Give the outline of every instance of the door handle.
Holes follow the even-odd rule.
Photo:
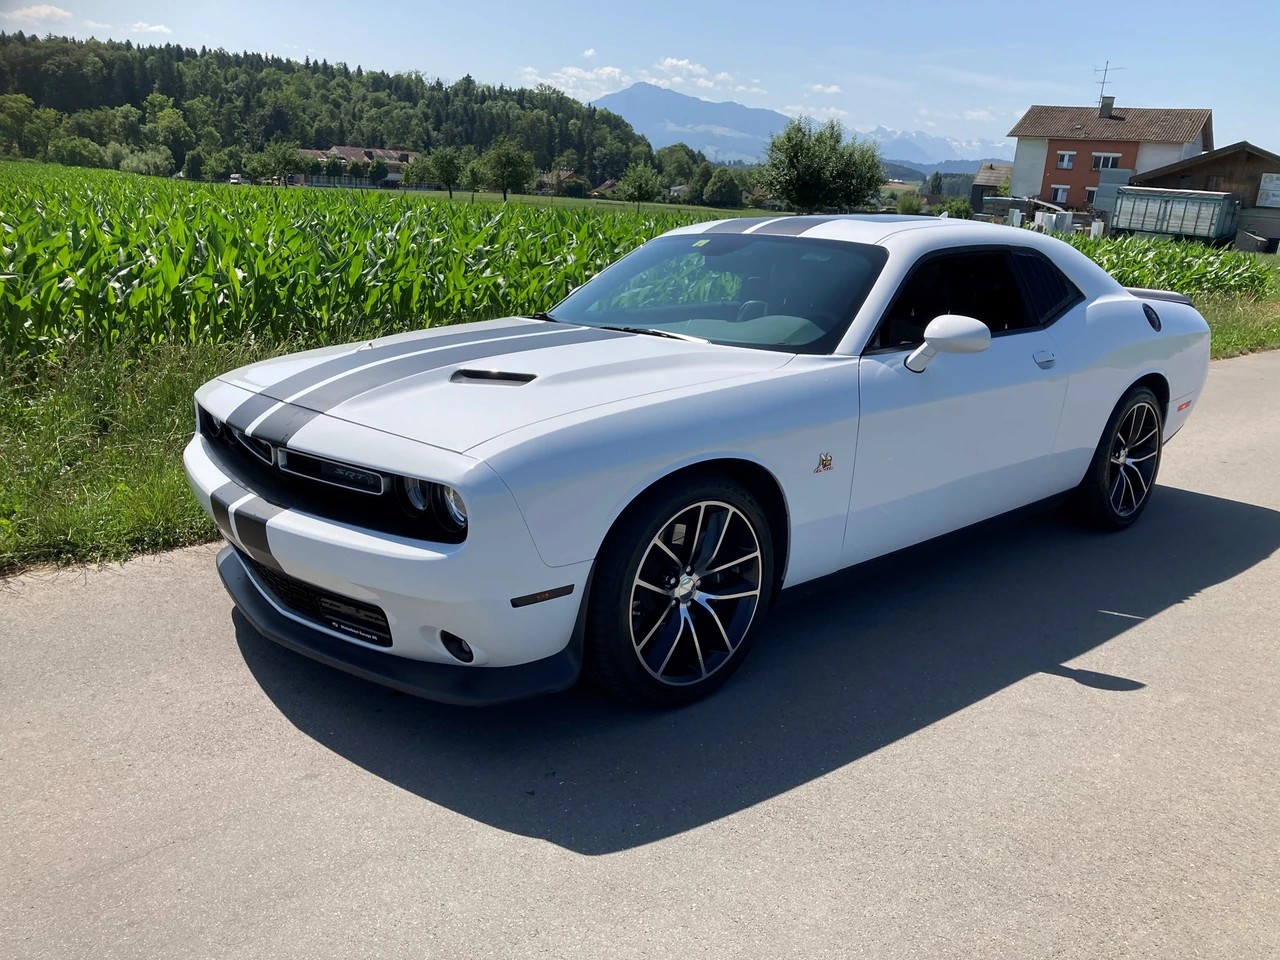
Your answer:
[[[1042,350],[1033,353],[1033,359],[1038,366],[1043,369],[1048,369],[1053,366],[1056,361],[1056,354],[1051,351]]]

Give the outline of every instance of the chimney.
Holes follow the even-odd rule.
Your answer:
[[[1110,118],[1111,116],[1115,101],[1115,97],[1111,96],[1104,96],[1100,98],[1099,113],[1099,118]]]

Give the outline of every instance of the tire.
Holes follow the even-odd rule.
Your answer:
[[[1162,451],[1163,421],[1160,401],[1150,389],[1139,385],[1131,389],[1121,400],[1107,423],[1086,475],[1076,491],[1075,502],[1079,518],[1088,525],[1107,531],[1124,530],[1137,521],[1148,505],[1158,473]]]
[[[628,700],[662,706],[677,706],[697,701],[721,686],[744,661],[755,639],[755,627],[771,599],[774,570],[773,542],[767,519],[758,501],[742,486],[724,478],[706,477],[663,486],[641,497],[619,520],[602,547],[588,602],[585,664],[587,676],[610,693]]]

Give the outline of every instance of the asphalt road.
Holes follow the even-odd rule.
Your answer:
[[[584,692],[488,712],[442,708],[349,678],[275,647],[235,617],[213,569],[214,548],[196,548],[107,568],[38,573],[0,586],[0,957],[115,957],[525,957],[1260,958],[1280,956],[1280,352],[1214,364],[1203,405],[1166,453],[1159,491],[1138,528],[1113,537],[1080,531],[1045,513],[1004,519],[824,582],[775,611],[752,661],[718,697],[682,712],[662,714],[619,707]]]

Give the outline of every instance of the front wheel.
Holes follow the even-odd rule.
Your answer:
[[[1082,518],[1091,525],[1106,530],[1119,530],[1131,526],[1146,508],[1158,473],[1162,451],[1163,421],[1160,401],[1147,387],[1134,387],[1119,403],[1107,425],[1086,475],[1075,495]]]
[[[748,490],[731,481],[711,478],[662,489],[640,500],[619,522],[602,549],[588,602],[587,667],[594,679],[607,690],[627,699],[670,706],[693,702],[718,688],[745,659],[754,637],[753,628],[770,599],[774,569],[772,536],[762,508]]]

